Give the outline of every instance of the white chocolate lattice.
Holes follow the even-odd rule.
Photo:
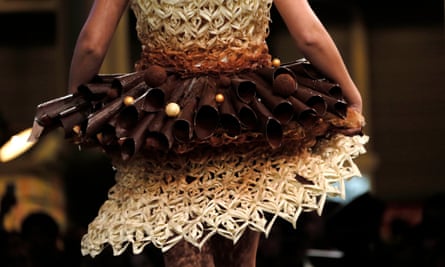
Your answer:
[[[211,236],[218,234],[236,242],[244,232],[248,228],[268,234],[276,219],[281,218],[295,225],[301,212],[316,210],[321,213],[327,195],[344,196],[344,181],[354,176],[360,176],[360,171],[352,160],[359,155],[366,152],[364,146],[368,140],[367,136],[346,137],[338,135],[328,139],[321,141],[314,150],[300,152],[290,143],[279,151],[272,151],[266,146],[245,147],[244,153],[240,153],[240,148],[199,151],[195,156],[187,157],[181,156],[165,158],[136,158],[126,163],[115,161],[117,170],[116,185],[111,188],[108,199],[103,205],[94,221],[89,225],[88,232],[82,239],[82,253],[94,256],[100,253],[107,244],[111,245],[115,255],[121,254],[130,244],[134,254],[140,253],[146,245],[151,243],[165,251],[183,239],[200,248]],[[311,182],[304,184],[294,177],[298,174]]]
[[[270,64],[270,58],[265,40],[269,32],[270,10],[272,0],[165,0],[155,0],[151,1],[139,0],[132,0],[131,6],[137,19],[136,29],[140,40],[143,46],[143,60],[163,66],[171,66],[197,72],[222,70],[233,71],[237,69],[252,67]]]

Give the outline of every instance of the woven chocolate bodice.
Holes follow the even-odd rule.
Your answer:
[[[166,67],[173,67],[177,70],[196,73],[229,71],[255,68],[259,66],[266,66],[270,64],[270,58],[265,40],[268,34],[268,25],[270,18],[270,8],[272,4],[272,0],[245,0],[241,1],[227,0],[133,0],[130,5],[137,19],[137,32],[143,48],[142,58],[136,68],[143,69],[145,64],[155,64]]]

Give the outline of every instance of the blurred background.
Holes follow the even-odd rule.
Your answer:
[[[315,247],[313,237],[332,235],[330,248],[339,249],[343,254],[320,255],[313,251],[311,262],[298,262],[306,266],[322,266],[320,259],[345,258],[347,242],[359,244],[357,233],[370,230],[370,238],[362,238],[364,251],[376,253],[376,244],[386,245],[379,251],[391,259],[395,249],[399,253],[393,264],[386,266],[409,266],[415,263],[398,255],[412,255],[412,251],[443,245],[443,230],[427,227],[439,231],[427,234],[441,240],[425,240],[424,225],[428,222],[444,222],[445,162],[445,125],[443,121],[445,116],[445,35],[444,0],[417,1],[349,0],[330,1],[311,0],[312,6],[335,40],[364,98],[364,114],[367,119],[365,133],[369,135],[368,153],[357,160],[364,176],[354,178],[347,184],[347,199],[331,199],[323,216],[319,218],[307,215],[297,233],[278,227],[275,234],[264,243],[260,265],[281,257],[284,252],[296,256],[278,266],[297,266],[294,260],[309,257],[308,248]],[[22,156],[10,162],[0,164],[0,195],[2,199],[2,218],[5,232],[23,232],[24,220],[34,213],[44,213],[56,222],[59,237],[57,248],[73,255],[72,266],[105,264],[105,260],[80,260],[77,243],[107,195],[107,191],[113,183],[113,171],[107,159],[98,150],[79,151],[74,145],[63,142],[63,133],[53,132]],[[12,135],[31,126],[36,107],[39,103],[65,94],[69,64],[76,39],[90,8],[91,1],[33,0],[0,0],[0,141],[3,145]],[[105,73],[129,72],[139,56],[140,48],[134,28],[134,17],[129,11],[121,22],[101,71]],[[290,38],[286,28],[273,7],[268,42],[271,54],[284,62],[302,57]],[[159,266],[159,255],[154,252],[153,261],[126,256],[126,266]],[[444,260],[427,265],[423,256],[417,256],[423,260],[421,266],[445,266]],[[303,235],[304,244],[283,237]],[[408,243],[425,244],[426,248],[411,247]],[[288,248],[302,248],[306,252],[302,254]],[[428,250],[428,260],[434,258],[434,252]],[[333,266],[339,262],[330,260],[327,266]],[[123,261],[112,262],[118,267]],[[344,239],[341,243],[338,238],[341,233]],[[309,232],[315,228],[324,231]]]

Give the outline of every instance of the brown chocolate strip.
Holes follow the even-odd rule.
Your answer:
[[[281,123],[277,119],[273,117],[272,113],[267,109],[265,105],[256,99],[251,103],[253,108],[257,113],[263,127],[264,135],[265,133],[266,140],[272,148],[277,148],[281,146],[283,135],[283,131]]]
[[[201,139],[206,139],[213,135],[219,124],[219,113],[217,105],[215,100],[216,90],[216,84],[213,80],[209,79],[205,79],[201,93],[197,109],[194,120],[194,130],[197,138],[203,140]]]

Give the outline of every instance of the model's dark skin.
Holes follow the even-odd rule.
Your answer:
[[[358,90],[346,68],[343,60],[333,40],[310,6],[307,0],[274,0],[274,4],[285,22],[298,50],[317,68],[332,80],[340,84],[345,98],[353,109],[360,113],[362,112],[362,99]],[[98,73],[111,41],[115,30],[123,13],[128,5],[129,0],[95,0],[88,17],[79,35],[72,59],[69,77],[69,91],[73,94],[78,86],[89,81]],[[184,241],[180,242],[164,254],[166,267],[209,267],[220,266],[228,267],[233,266],[254,267],[256,255],[260,234],[256,232],[247,231],[237,244],[233,245],[232,241],[219,237],[214,237],[205,244],[201,250]],[[353,134],[362,129],[347,129],[344,134]]]

